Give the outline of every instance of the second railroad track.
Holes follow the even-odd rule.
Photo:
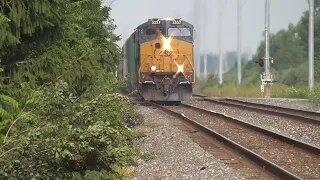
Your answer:
[[[234,149],[238,151],[252,161],[268,170],[270,172],[283,179],[316,179],[320,178],[320,151],[319,147],[284,136],[258,126],[238,120],[238,119],[231,117],[198,107],[185,104],[181,104],[180,106],[164,106],[156,105],[156,106],[177,117],[184,120],[217,139]]]
[[[195,97],[199,97],[202,99],[201,100],[217,104],[220,104],[245,109],[261,113],[270,114],[271,114],[288,118],[292,118],[297,120],[320,125],[320,113],[318,112],[302,110],[277,106],[258,103],[243,101],[245,100],[241,100],[229,98],[224,98],[214,99],[199,95],[192,95]]]

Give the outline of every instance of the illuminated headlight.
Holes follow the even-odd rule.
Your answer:
[[[154,71],[152,72],[156,71],[157,67],[156,69],[156,66],[151,66],[151,71]]]
[[[171,50],[171,44],[172,38],[171,37],[167,38],[163,37],[163,49],[166,50]]]
[[[184,66],[182,65],[178,65],[177,68],[178,66],[177,73],[181,73],[179,72],[183,73],[184,71]]]

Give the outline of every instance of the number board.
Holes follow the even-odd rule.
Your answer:
[[[182,20],[180,19],[175,19],[173,20],[172,21],[172,25],[178,25],[182,24]]]
[[[152,25],[160,25],[161,23],[162,22],[158,19],[152,19],[151,22]]]

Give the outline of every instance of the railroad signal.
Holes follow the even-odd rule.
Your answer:
[[[264,67],[264,60],[266,60],[262,57],[261,59],[260,57],[258,61],[255,61],[255,63],[258,63],[260,67]]]
[[[261,85],[265,86],[264,87],[263,97],[266,98],[270,98],[270,89],[271,85],[274,81],[273,80],[272,74],[270,72],[270,59],[272,63],[273,61],[273,60],[270,56],[269,38],[270,24],[270,0],[265,0],[265,57],[259,59],[259,65],[262,67],[264,67],[264,71],[261,75]]]

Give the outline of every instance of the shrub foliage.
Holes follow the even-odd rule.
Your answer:
[[[128,99],[115,93],[122,84],[115,79],[113,73],[121,56],[120,49],[116,44],[119,38],[113,32],[115,27],[109,15],[110,7],[103,7],[100,0],[69,0],[35,1],[16,0],[12,1],[0,0],[0,86],[0,179],[102,179],[119,178],[123,175],[115,170],[114,166],[119,167],[127,166],[133,163],[133,158],[137,153],[132,143],[135,134],[127,125],[134,119],[141,119],[128,104]]]

